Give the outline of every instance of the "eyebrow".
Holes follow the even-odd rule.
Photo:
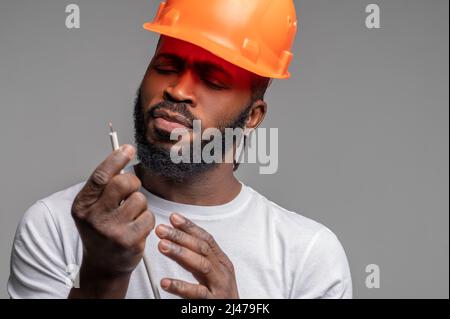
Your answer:
[[[220,73],[225,76],[228,80],[232,80],[233,76],[221,66],[215,63],[214,63],[207,61],[203,61],[199,60],[201,61],[194,61],[193,63],[195,68],[199,69],[203,71],[205,70],[214,71]],[[182,66],[186,64],[186,60],[180,56],[176,54],[172,53],[160,53],[155,57],[155,61],[157,61],[162,58],[167,59],[172,61],[179,66]]]

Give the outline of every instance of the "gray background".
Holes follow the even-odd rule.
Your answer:
[[[259,175],[256,165],[244,165],[238,173],[242,180],[284,207],[324,223],[337,234],[346,250],[350,262],[356,298],[449,298],[449,191],[448,0],[403,0],[377,1],[381,8],[381,30],[368,30],[365,26],[365,8],[371,1],[349,0],[296,0],[300,28],[295,48],[296,56],[291,68],[294,77],[287,81],[275,81],[267,97],[270,106],[264,127],[277,127],[280,131],[280,168],[276,175]],[[67,1],[45,0],[0,0],[0,130],[1,146],[0,297],[7,297],[5,288],[9,270],[9,254],[16,226],[24,212],[34,201],[85,179],[96,165],[110,152],[107,123],[112,120],[122,142],[133,142],[132,107],[134,96],[153,52],[157,37],[141,28],[142,23],[153,18],[159,1],[76,0],[81,10],[81,30],[68,30],[65,26]],[[373,262],[381,267],[381,289],[365,288],[365,266]]]

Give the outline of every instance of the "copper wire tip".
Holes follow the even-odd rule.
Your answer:
[[[113,127],[111,122],[109,122],[109,127],[112,134],[114,131]]]

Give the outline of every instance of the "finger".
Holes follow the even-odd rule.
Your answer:
[[[184,281],[175,279],[163,278],[160,283],[162,288],[166,291],[173,294],[186,299],[211,299],[212,296],[207,287],[202,285],[189,283]]]
[[[148,205],[146,196],[140,192],[136,191],[137,192],[132,193],[116,211],[118,215],[117,218],[119,222],[132,222],[145,211],[147,210]]]
[[[206,242],[215,253],[221,252],[220,248],[211,234],[185,217],[179,214],[175,213],[170,216],[170,220],[172,224],[175,228],[179,229],[194,237],[198,238]]]
[[[200,275],[204,277],[211,277],[213,266],[211,262],[205,257],[187,248],[174,243],[168,240],[164,239],[159,242],[158,247],[162,253],[176,262],[181,266],[189,271],[189,272]]]
[[[155,218],[152,212],[146,210],[139,215],[135,220],[128,224],[130,230],[129,235],[130,240],[133,241],[137,240],[141,240],[148,237],[155,225]]]
[[[110,211],[116,208],[120,205],[122,201],[126,199],[132,194],[138,191],[141,186],[141,182],[137,176],[130,174],[121,174],[113,177],[106,187],[99,201],[99,205],[103,205],[106,211]]]
[[[163,239],[167,239],[175,243],[185,247],[201,255],[206,256],[210,254],[211,250],[208,244],[204,241],[190,235],[178,229],[170,227],[166,225],[160,224],[155,230],[155,232],[159,238]]]
[[[120,172],[135,155],[135,148],[130,145],[122,145],[119,149],[115,151],[104,160],[94,171],[78,195],[76,201],[77,205],[82,206],[76,208],[86,208],[92,205],[98,200],[104,189],[111,179]]]

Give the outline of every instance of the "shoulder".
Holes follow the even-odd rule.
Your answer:
[[[52,212],[63,209],[69,208],[70,209],[75,198],[82,188],[86,182],[79,183],[59,191],[53,194],[39,200],[38,202],[45,206]]]
[[[265,215],[264,217],[277,228],[276,229],[289,237],[292,236],[301,236],[303,240],[311,240],[321,232],[327,231],[331,232],[326,226],[310,218],[304,216],[300,213],[292,211],[282,207],[265,196],[248,186],[246,186],[248,190],[252,194],[253,202],[258,206],[258,211],[262,211]]]
[[[80,183],[41,199],[37,201],[28,208],[17,228],[11,253],[10,272],[7,288],[10,298],[65,298],[72,283],[68,267],[79,264],[81,249],[79,237],[75,224],[71,216],[71,207],[73,200],[84,183]]]
[[[264,212],[267,226],[275,235],[280,247],[284,251],[285,259],[293,276],[293,280],[291,292],[291,298],[350,298],[352,294],[352,287],[349,267],[345,251],[338,238],[327,226],[297,213],[284,208],[247,186],[252,193],[254,200],[260,211]]]
[[[38,200],[29,207],[22,218],[18,226],[16,234],[16,239],[23,240],[25,236],[35,235],[46,236],[61,236],[62,232],[70,228],[74,229],[74,224],[71,215],[71,207],[74,199],[85,183],[86,182],[82,182],[57,192],[46,197]]]

